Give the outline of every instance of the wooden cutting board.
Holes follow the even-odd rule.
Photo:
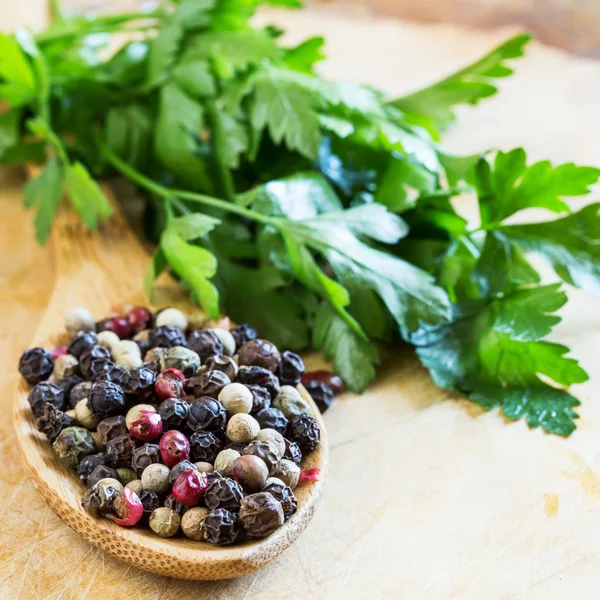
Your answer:
[[[18,464],[8,417],[0,421],[0,442],[3,460],[0,472],[0,504],[4,509],[0,534],[0,598],[13,599],[183,600],[207,597],[218,599],[348,598],[516,600],[597,599],[600,582],[600,418],[600,375],[596,366],[596,349],[600,344],[600,301],[575,290],[555,338],[569,345],[592,376],[592,381],[573,390],[583,400],[579,429],[568,441],[528,430],[524,423],[508,424],[496,413],[482,414],[471,405],[438,390],[408,352],[395,356],[382,367],[378,382],[362,398],[348,395],[338,400],[326,416],[331,446],[329,479],[320,508],[303,536],[278,560],[260,573],[228,582],[193,583],[152,576],[102,554],[71,531],[37,497]],[[532,157],[600,164],[600,65],[535,45],[513,78],[503,83],[503,93],[474,110],[461,111],[461,125],[448,138],[448,146],[458,151],[473,151],[488,147],[524,145]],[[319,32],[327,35],[329,60],[322,69],[329,77],[368,82],[395,94],[416,87],[478,56],[510,32],[483,33],[449,26],[424,26],[321,11],[301,13],[271,12],[263,18],[288,27],[291,41]],[[3,171],[0,186],[0,392],[5,416],[9,414],[18,356],[27,345],[52,290],[52,257],[34,245],[30,216],[19,207],[19,181]],[[308,357],[310,366],[321,365],[319,357]]]

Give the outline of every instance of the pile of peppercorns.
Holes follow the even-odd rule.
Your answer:
[[[180,529],[189,538],[222,545],[246,538],[265,538],[282,525],[298,508],[293,490],[301,479],[314,480],[319,474],[299,470],[304,453],[313,451],[321,439],[318,423],[296,386],[304,380],[320,410],[326,410],[342,383],[328,372],[306,373],[302,359],[291,351],[280,352],[274,344],[257,336],[257,332],[247,324],[228,329],[228,321],[196,328],[181,311],[170,307],[154,314],[140,306],[123,315],[96,322],[88,310],[80,308],[70,311],[65,322],[71,343],[50,352],[38,347],[24,352],[18,370],[33,388],[28,397],[39,431],[45,434],[62,463],[75,470],[87,489],[81,498],[84,509],[94,517],[106,516],[122,527],[145,523],[160,537],[173,537]]]

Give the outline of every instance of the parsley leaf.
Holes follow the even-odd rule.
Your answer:
[[[527,167],[524,149],[518,148],[506,153],[499,150],[492,165],[484,158],[480,159],[475,169],[474,178],[475,185],[478,192],[482,225],[488,225],[500,222],[515,213],[527,208],[537,207],[556,212],[568,211],[569,207],[561,198],[584,195],[590,192],[590,186],[596,182],[600,176],[600,170],[592,167],[582,167],[569,163],[554,168],[549,161],[541,161]]]
[[[34,100],[37,89],[37,85],[33,71],[21,47],[14,37],[0,32],[0,97],[14,107],[22,106],[30,103]]]
[[[595,294],[600,294],[600,204],[593,204],[563,218],[547,222],[502,227],[500,231],[526,251],[536,252],[546,259],[562,279],[568,283],[585,289]]]
[[[81,163],[77,162],[71,165],[67,165],[65,171],[65,185],[68,196],[71,203],[85,224],[92,229],[97,229],[98,220],[102,220],[107,218],[112,214],[113,209],[97,182],[92,178],[86,168]]]
[[[308,39],[296,46],[285,50],[283,60],[289,68],[312,75],[314,64],[326,58],[322,51],[325,41],[323,37],[317,36]]]
[[[428,129],[435,139],[439,139],[443,131],[456,120],[451,107],[461,104],[477,104],[480,100],[493,95],[498,91],[492,80],[511,75],[513,71],[504,63],[508,60],[522,57],[525,45],[532,39],[530,34],[519,34],[505,42],[480,59],[431,86],[389,102],[390,105],[404,112],[408,121]]]
[[[419,358],[429,370],[435,382],[442,387],[459,391],[486,408],[499,405],[509,418],[527,417],[530,427],[542,426],[548,432],[569,435],[575,427],[573,420],[576,416],[572,408],[579,403],[567,393],[550,385],[547,381],[563,386],[586,381],[588,376],[574,359],[564,357],[568,351],[567,347],[541,340],[560,319],[552,313],[566,303],[566,296],[556,285],[520,289],[491,301],[457,310],[454,321],[449,325],[434,329],[422,329],[411,337],[411,341],[416,345]]]
[[[313,332],[313,347],[317,350],[322,349],[326,360],[332,360],[335,369],[340,375],[348,387],[361,394],[375,377],[375,365],[379,362],[377,350],[373,344],[356,334],[340,316],[334,312],[328,304],[322,303],[319,307],[316,314]]]

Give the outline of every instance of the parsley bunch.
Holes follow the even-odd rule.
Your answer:
[[[43,162],[43,172],[25,187],[25,204],[34,210],[38,241],[46,241],[63,191],[89,228],[110,215],[111,208],[96,181],[117,172],[135,184],[146,199],[146,235],[158,244],[145,280],[149,296],[156,276],[168,268],[212,318],[222,309],[238,321],[247,321],[277,344],[297,351],[309,346],[322,350],[351,390],[362,392],[375,376],[379,343],[402,339],[412,345],[438,385],[458,391],[487,409],[497,405],[510,419],[527,418],[528,425],[566,436],[574,430],[576,400],[565,389],[588,378],[564,347],[546,340],[567,297],[558,284],[544,285],[528,258],[532,252],[544,256],[564,282],[594,291],[600,290],[600,222],[598,204],[573,213],[564,199],[587,194],[600,175],[596,168],[540,162],[529,166],[523,149],[461,157],[448,154],[439,144],[444,132],[454,121],[454,106],[474,103],[497,92],[494,80],[512,74],[507,62],[521,56],[529,35],[517,35],[468,67],[425,89],[395,100],[370,87],[326,81],[315,74],[315,64],[322,59],[323,38],[312,38],[293,48],[281,44],[277,27],[255,28],[250,21],[260,0],[164,0],[155,11],[86,18],[63,15],[55,1],[55,22],[37,37],[24,30],[0,37],[0,160],[5,163]],[[455,209],[456,195],[474,192],[479,200],[480,222],[468,224]],[[544,223],[516,224],[509,217],[534,206],[560,215]],[[297,7],[300,0],[271,0],[271,4]]]

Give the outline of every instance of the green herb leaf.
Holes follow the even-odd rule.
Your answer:
[[[556,212],[568,211],[569,207],[561,198],[589,194],[590,188],[600,177],[600,170],[592,167],[580,167],[570,163],[553,168],[549,161],[542,161],[526,167],[526,156],[523,149],[518,148],[506,153],[501,151],[497,153],[493,165],[482,157],[477,165],[474,176],[474,181],[478,192],[481,216],[483,225],[498,223],[515,213],[526,208],[537,207]]]
[[[18,109],[12,109],[14,110],[9,110],[2,114],[0,114],[0,158],[1,160],[6,150],[18,143],[20,135],[20,129],[19,127],[22,116],[22,111]]]
[[[71,203],[85,224],[92,229],[96,229],[98,220],[103,220],[109,217],[112,213],[113,209],[98,184],[94,181],[85,167],[81,163],[77,162],[71,165],[67,165],[65,171],[65,186]]]
[[[108,147],[116,154],[133,166],[138,168],[144,166],[148,159],[148,154],[151,148],[152,132],[152,119],[151,114],[147,107],[136,104],[117,107],[107,113],[105,129],[105,140]]]
[[[43,244],[47,240],[62,194],[62,171],[59,161],[55,158],[51,158],[47,163],[38,177],[27,182],[23,188],[24,204],[27,208],[35,207],[37,210],[34,223],[38,243]]]
[[[0,32],[0,98],[8,102],[13,108],[31,103],[35,98],[37,85],[33,71],[23,51],[15,37]]]
[[[362,393],[375,377],[375,365],[379,362],[377,350],[374,345],[357,334],[328,304],[322,302],[316,314],[313,332],[313,347],[317,350],[322,349],[326,359],[332,361],[336,371],[342,378],[349,389],[358,393]]]
[[[151,89],[163,83],[168,77],[177,60],[184,34],[184,27],[176,17],[171,17],[161,28],[155,39],[151,42],[148,56],[147,67],[146,85]]]
[[[219,298],[217,288],[208,280],[216,274],[217,262],[215,256],[207,250],[201,247],[189,244],[174,230],[168,227],[161,236],[160,247],[165,256],[175,272],[189,286],[208,317],[213,319],[219,317]]]
[[[155,251],[152,256],[150,264],[144,278],[144,287],[148,298],[151,302],[153,295],[153,285],[155,281],[168,266],[167,258],[162,250],[159,246]]]
[[[213,230],[216,226],[220,224],[220,220],[201,213],[192,213],[173,220],[169,225],[169,229],[178,234],[183,239],[187,241],[193,240],[198,238]]]
[[[322,51],[325,41],[323,37],[311,37],[293,48],[286,49],[283,59],[288,67],[297,71],[308,74],[312,74],[314,65],[318,62],[325,59],[325,55]]]
[[[501,232],[519,245],[523,250],[536,252],[545,258],[564,281],[587,290],[595,294],[600,294],[600,204],[593,204],[585,207],[579,211],[563,218],[547,222],[522,225],[506,226],[502,227]]]
[[[481,100],[495,94],[497,89],[492,80],[511,75],[513,71],[504,63],[508,60],[521,57],[525,46],[532,37],[528,34],[519,34],[500,45],[482,58],[431,86],[390,102],[390,105],[403,111],[411,122],[426,127],[438,140],[442,132],[456,119],[451,107],[461,104],[475,105]]]
[[[192,97],[200,98],[213,96],[216,92],[215,82],[208,61],[204,59],[191,60],[181,59],[173,71],[173,79],[182,90]]]
[[[417,346],[417,354],[439,386],[457,390],[487,408],[501,404],[504,411],[504,398],[507,398],[506,413],[511,419],[526,415],[530,426],[540,426],[550,432],[568,435],[574,428],[572,407],[578,403],[566,393],[552,388],[546,381],[565,386],[587,380],[588,376],[575,360],[563,356],[569,351],[566,347],[541,340],[560,319],[552,313],[566,303],[566,296],[556,285],[520,289],[489,302],[471,306],[468,312],[457,315],[450,325],[435,329],[423,329],[412,337],[411,341]],[[541,405],[545,396],[554,409],[543,413]]]

